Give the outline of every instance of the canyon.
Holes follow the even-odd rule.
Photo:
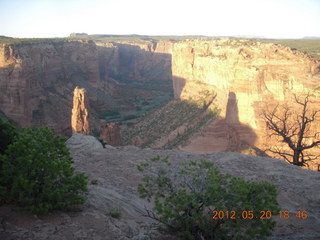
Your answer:
[[[70,135],[72,131],[70,127],[73,92],[76,86],[86,89],[90,103],[92,130],[99,127],[99,115],[112,109],[123,110],[132,109],[132,99],[139,97],[149,98],[170,93],[172,88],[171,71],[171,56],[166,52],[168,47],[165,42],[156,44],[148,41],[139,44],[115,43],[96,43],[92,41],[84,41],[44,40],[46,41],[22,42],[0,45],[0,108],[6,116],[13,119],[23,126],[28,126],[32,125],[53,127],[59,133]]]
[[[168,240],[174,237],[160,235],[153,227],[154,222],[140,213],[153,205],[138,196],[137,187],[143,176],[136,169],[136,165],[155,156],[168,156],[174,165],[191,160],[205,159],[214,163],[223,172],[255,181],[267,180],[277,186],[278,201],[282,209],[290,212],[290,218],[285,219],[275,215],[276,228],[268,240],[297,239],[320,239],[319,226],[319,173],[315,171],[319,162],[315,161],[310,170],[288,164],[281,160],[250,155],[264,155],[265,146],[276,146],[282,143],[268,137],[265,123],[261,114],[263,110],[272,110],[275,106],[285,104],[297,111],[302,110],[294,104],[294,94],[300,97],[310,94],[310,111],[319,110],[320,84],[320,62],[299,51],[275,44],[242,39],[199,40],[193,39],[180,41],[144,40],[109,42],[78,39],[74,40],[53,40],[21,42],[0,45],[0,117],[13,119],[23,126],[51,126],[59,133],[70,137],[66,143],[72,155],[74,171],[85,173],[89,178],[87,201],[78,212],[66,212],[56,211],[45,216],[38,216],[19,211],[15,206],[0,205],[0,239],[119,239],[132,240],[147,239]],[[320,132],[319,118],[309,131]],[[301,220],[296,214],[300,211],[307,211],[308,217]]]
[[[171,148],[192,153],[206,153],[220,151],[233,151],[259,155],[267,146],[279,144],[268,138],[264,119],[260,116],[263,110],[270,110],[277,105],[288,104],[293,107],[294,94],[303,97],[307,92],[311,94],[310,110],[318,110],[320,91],[320,62],[299,51],[275,44],[244,39],[231,39],[209,40],[189,39],[181,41],[156,40],[106,41],[78,40],[54,40],[23,42],[0,45],[0,110],[8,117],[13,119],[23,126],[47,126],[55,128],[57,132],[70,136],[72,131],[70,127],[73,91],[76,86],[86,89],[90,105],[90,128],[96,135],[106,139],[111,145],[113,136],[115,145],[126,144],[156,148]],[[118,112],[127,113],[126,120],[140,112],[142,117],[134,121],[126,121],[121,125],[117,125],[117,116],[109,116]],[[172,99],[168,104],[164,102],[154,108],[143,108],[159,98]],[[316,124],[311,132],[320,132],[320,125]],[[101,118],[108,122],[100,122]]]
[[[320,65],[318,61],[301,52],[285,47],[269,43],[263,43],[247,40],[226,40],[216,41],[185,41],[175,44],[172,57],[172,63],[173,81],[175,97],[182,99],[191,99],[195,100],[202,99],[204,94],[208,92],[214,92],[218,95],[213,103],[221,109],[219,117],[201,130],[186,146],[179,149],[191,152],[204,153],[215,151],[235,151],[248,153],[248,146],[254,146],[260,149],[280,145],[279,140],[267,138],[270,133],[266,131],[265,119],[261,116],[264,110],[271,111],[277,106],[286,104],[300,114],[302,109],[294,102],[294,95],[301,99],[309,93],[310,95],[309,113],[319,109],[320,93]],[[311,132],[315,133],[320,131],[319,123],[314,122]],[[319,149],[315,149],[315,154],[319,153]],[[312,168],[317,169],[316,163]]]

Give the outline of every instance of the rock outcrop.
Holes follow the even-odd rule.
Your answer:
[[[75,41],[69,40],[43,40],[38,41],[20,42],[0,45],[0,110],[23,126],[37,125],[53,127],[59,132],[67,135],[71,134],[70,122],[71,118],[70,113],[72,106],[72,92],[76,86],[81,86],[87,89],[91,105],[92,129],[99,129],[99,115],[111,109],[135,109],[131,100],[137,97],[151,98],[164,94],[169,94],[172,88],[171,61],[170,49],[173,43],[161,41],[157,43],[150,41],[142,41],[138,43],[98,43],[82,40]]]
[[[201,101],[210,94],[217,94],[214,104],[221,110],[219,122],[209,122],[198,135],[192,137],[186,146],[178,149],[193,152],[232,151],[242,151],[247,146],[254,146],[263,149],[265,144],[276,143],[266,139],[265,123],[261,117],[261,110],[281,104],[292,102],[293,94],[302,95],[310,91],[314,103],[310,110],[319,108],[320,88],[319,62],[298,51],[269,43],[262,43],[249,40],[226,40],[187,40],[179,42],[161,41],[104,42],[82,41],[45,41],[4,44],[0,46],[0,110],[7,116],[18,122],[23,126],[34,125],[44,125],[55,128],[59,133],[71,134],[70,122],[71,96],[75,86],[80,85],[87,89],[91,105],[92,129],[99,129],[99,117],[111,109],[124,110],[135,110],[134,101],[135,97],[150,98],[170,93],[173,85],[175,97],[184,100]],[[140,135],[136,142],[142,145],[147,141]],[[218,129],[228,129],[229,134],[224,134]],[[162,146],[166,138],[161,143],[149,146]],[[319,123],[313,131],[320,131]],[[173,126],[175,130],[180,126]]]
[[[112,146],[120,146],[123,144],[120,131],[120,125],[117,123],[109,123],[109,124],[104,120],[100,120],[100,139],[104,140],[105,143]]]
[[[66,142],[66,144],[69,149],[75,152],[87,154],[86,153],[96,150],[101,149],[103,149],[103,147],[101,143],[94,137],[92,136],[86,135],[79,133],[74,133]]]
[[[294,108],[293,99],[294,94],[301,97],[308,92],[312,94],[310,110],[316,110],[320,103],[320,63],[304,54],[289,48],[267,43],[263,43],[247,40],[227,40],[206,41],[192,40],[179,42],[174,45],[172,52],[172,66],[174,93],[176,98],[194,100],[200,99],[209,91],[216,92],[217,96],[215,103],[221,110],[219,125],[232,129],[236,133],[231,140],[214,133],[217,123],[213,122],[196,137],[190,143],[186,148],[181,148],[182,150],[200,152],[210,152],[217,149],[209,148],[205,143],[215,141],[220,143],[225,141],[227,145],[221,146],[220,151],[226,151],[232,145],[238,147],[232,151],[240,151],[239,146],[248,145],[265,148],[265,144],[275,144],[278,142],[267,140],[264,120],[261,115],[263,109],[271,109],[278,104],[287,104]],[[312,132],[320,131],[320,125],[316,125]],[[199,140],[203,143],[199,149]],[[231,143],[238,140],[237,144]]]
[[[6,115],[24,126],[36,125],[54,127],[58,132],[66,134],[71,134],[70,121],[71,116],[69,111],[72,107],[72,93],[75,87],[80,83],[84,83],[83,86],[88,87],[97,87],[101,85],[99,71],[99,61],[96,46],[93,42],[86,42],[52,41],[49,40],[45,41],[25,42],[0,45],[0,108]]]
[[[173,165],[190,160],[206,159],[213,162],[222,172],[231,174],[255,181],[266,180],[278,186],[278,201],[282,209],[290,212],[290,217],[286,219],[275,216],[271,216],[277,223],[273,236],[267,240],[314,240],[320,238],[320,206],[319,202],[320,182],[319,173],[290,165],[281,160],[243,155],[236,153],[217,153],[200,155],[167,150],[140,149],[136,147],[130,146],[109,149],[99,149],[80,144],[75,148],[70,145],[70,141],[78,136],[85,139],[93,138],[90,136],[75,134],[67,143],[74,158],[74,167],[77,172],[82,172],[89,176],[89,182],[96,180],[97,184],[89,184],[88,188],[87,201],[80,212],[62,212],[58,211],[46,216],[38,216],[17,211],[10,206],[4,205],[0,206],[0,238],[4,240],[25,239],[42,240],[92,239],[129,240],[136,239],[136,236],[145,235],[156,240],[171,240],[176,239],[156,235],[151,220],[142,216],[146,208],[152,207],[147,201],[138,197],[137,186],[142,180],[142,174],[136,169],[136,165],[157,155],[164,157],[168,156]],[[307,211],[307,219],[302,219],[296,216],[298,211]],[[109,214],[115,211],[120,212],[120,216],[116,218]],[[81,150],[86,146],[86,151]]]
[[[72,133],[80,133],[88,135],[90,134],[89,117],[89,100],[86,91],[86,89],[76,87],[73,93],[73,106],[72,110],[71,123]]]

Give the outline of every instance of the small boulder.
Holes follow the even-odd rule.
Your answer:
[[[79,134],[81,133],[74,133],[66,142],[66,144],[69,149],[75,151],[84,152],[82,151],[89,152],[94,150],[103,149],[103,147],[101,143],[94,137],[89,135]]]

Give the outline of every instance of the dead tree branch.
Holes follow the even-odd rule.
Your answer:
[[[299,112],[295,112],[292,108],[286,105],[281,106],[277,105],[272,111],[263,111],[262,115],[265,120],[266,126],[269,131],[268,137],[272,137],[274,136],[278,137],[279,141],[283,143],[289,147],[290,151],[285,151],[282,149],[277,147],[266,149],[268,151],[277,155],[291,164],[302,166],[307,165],[309,161],[313,161],[319,157],[306,152],[305,150],[320,146],[320,133],[318,132],[311,134],[311,127],[319,118],[319,110],[309,111],[310,96],[309,92],[302,100],[294,94],[295,103],[300,106],[301,110]]]

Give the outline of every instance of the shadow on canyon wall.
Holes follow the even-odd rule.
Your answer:
[[[174,93],[174,97],[179,99],[181,95],[186,84],[186,79],[176,76],[172,76],[172,79],[173,83],[172,82]]]
[[[144,106],[138,106],[139,99],[146,100],[174,94],[175,98],[179,98],[185,87],[187,79],[172,75],[172,56],[158,48],[157,44],[152,42],[133,45],[125,43],[109,43],[105,44],[90,42],[60,42],[41,43],[12,45],[12,55],[21,58],[24,63],[19,71],[11,65],[0,69],[0,109],[6,115],[24,126],[33,125],[54,127],[56,131],[65,135],[71,135],[70,125],[73,91],[76,86],[87,89],[90,102],[92,129],[99,128],[99,119],[106,112],[113,110],[122,111],[120,110],[133,111]],[[239,122],[239,115],[235,92],[230,92],[227,106],[217,106],[221,108],[227,107],[226,122],[233,129],[228,136],[231,142],[236,139],[234,145],[238,148],[240,143],[243,139],[248,145],[253,145],[256,139],[254,132],[249,126],[244,125]]]
[[[76,86],[86,88],[90,99],[90,109],[93,125],[98,125],[99,116],[105,112],[114,109],[135,110],[134,98],[152,99],[172,93],[171,54],[154,52],[156,46],[143,46],[146,50],[134,45],[117,43],[109,43],[102,46],[91,41],[85,42],[44,41],[46,42],[25,43],[13,44],[8,47],[11,51],[6,51],[6,61],[12,57],[12,63],[0,68],[0,108],[6,115],[24,126],[36,125],[53,127],[60,133],[71,135],[70,125],[73,91]],[[22,65],[15,65],[14,59],[21,59]]]
[[[185,146],[179,147],[183,151],[198,153],[224,152],[228,151],[235,152],[239,152],[257,155],[264,155],[263,152],[254,146],[257,140],[257,136],[253,129],[249,126],[240,122],[239,117],[239,111],[237,97],[235,92],[229,92],[226,105],[217,107],[224,112],[226,112],[225,117],[217,116],[209,122],[197,133],[193,136]],[[217,92],[217,97],[221,94],[226,94]]]
[[[231,144],[230,148],[232,148],[229,150],[240,151],[244,151],[248,149],[251,146],[252,150],[259,151],[259,149],[255,148],[254,145],[257,140],[257,136],[253,129],[248,125],[241,123],[239,119],[239,111],[237,98],[236,93],[231,91],[228,95],[228,100],[226,108],[226,112],[225,121],[231,131],[229,131],[230,135]]]

